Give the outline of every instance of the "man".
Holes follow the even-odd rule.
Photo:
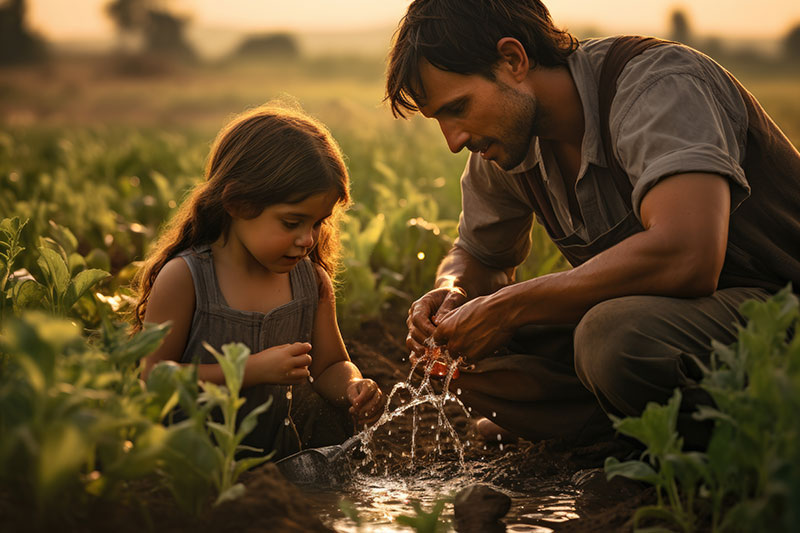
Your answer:
[[[697,385],[702,376],[698,362],[709,362],[712,340],[730,344],[743,320],[737,309],[745,299],[764,299],[790,282],[800,288],[800,155],[749,93],[728,73],[709,58],[683,45],[633,38],[579,41],[554,26],[546,7],[536,0],[415,0],[397,30],[387,71],[387,97],[396,116],[417,111],[437,121],[452,152],[472,151],[462,178],[462,210],[457,241],[439,267],[435,288],[415,302],[409,311],[407,345],[418,356],[430,337],[467,362],[457,383],[464,401],[492,420],[478,424],[484,435],[505,430],[532,439],[564,437],[586,442],[610,430],[607,414],[638,416],[649,401],[665,402],[679,386],[684,398],[679,426],[690,446],[702,446],[709,430],[690,418],[696,404],[711,401]],[[574,269],[514,283],[514,271],[531,250],[529,234],[535,214]]]

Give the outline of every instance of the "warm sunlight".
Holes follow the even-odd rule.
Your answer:
[[[800,20],[800,3],[794,0],[766,0],[757,4],[742,0],[701,0],[680,3],[673,0],[608,0],[604,2],[560,0],[546,2],[557,23],[571,27],[595,27],[612,32],[622,31],[648,33],[658,32],[666,26],[669,11],[679,7],[688,14],[698,33],[750,38],[769,37],[785,33],[794,21]],[[405,11],[409,0],[345,0],[334,2],[319,0],[298,0],[291,2],[273,0],[254,2],[246,0],[230,0],[223,2],[212,0],[177,0],[164,3],[192,17],[193,23],[199,26],[243,30],[289,29],[300,31],[335,31],[394,25]],[[33,27],[54,39],[109,39],[113,32],[112,26],[102,11],[108,0],[82,0],[78,2],[65,2],[61,0],[29,0],[28,7]]]

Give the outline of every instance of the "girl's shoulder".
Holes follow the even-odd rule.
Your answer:
[[[186,289],[191,289],[191,294],[194,295],[194,285],[192,275],[188,264],[182,256],[176,256],[165,264],[159,272],[154,283],[154,291],[157,285],[163,285],[164,290],[171,289],[182,291]]]
[[[195,295],[194,282],[189,267],[182,258],[176,257],[166,263],[159,272],[152,286],[147,308],[146,321],[160,323],[167,320],[190,323],[195,304]]]

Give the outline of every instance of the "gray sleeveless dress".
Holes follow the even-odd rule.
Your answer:
[[[215,357],[202,346],[206,342],[220,352],[222,345],[233,342],[245,343],[254,354],[275,345],[297,342],[310,342],[313,325],[318,303],[318,287],[314,265],[306,258],[289,272],[292,300],[266,313],[236,310],[228,306],[217,282],[210,246],[205,245],[181,252],[177,257],[182,257],[189,267],[195,287],[196,305],[185,349],[180,359],[180,363],[216,363]],[[294,386],[262,384],[243,389],[240,395],[247,400],[238,413],[239,421],[254,408],[272,398],[272,403],[268,410],[260,415],[256,428],[244,440],[242,444],[262,449],[266,453],[276,450],[275,460],[304,448],[329,445],[343,441],[353,430],[345,409],[332,406],[315,392],[308,382]]]

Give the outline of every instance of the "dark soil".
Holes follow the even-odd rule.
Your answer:
[[[313,503],[308,496],[283,478],[274,465],[269,463],[244,475],[241,480],[248,489],[244,496],[216,507],[209,505],[201,518],[191,517],[180,511],[167,491],[147,480],[132,483],[111,501],[97,502],[76,516],[73,509],[41,517],[9,490],[0,489],[0,530],[12,532],[43,531],[75,532],[94,531],[112,531],[119,533],[150,531],[181,532],[189,531],[242,532],[332,532],[309,508]],[[613,440],[576,449],[558,441],[529,442],[522,440],[501,449],[496,442],[484,442],[477,434],[471,421],[454,405],[448,415],[458,434],[472,443],[465,450],[466,458],[492,462],[494,472],[509,471],[509,477],[576,479],[581,495],[576,503],[578,517],[550,527],[558,531],[574,533],[632,531],[631,518],[636,508],[656,500],[652,490],[631,482],[607,482],[599,469],[608,455],[621,457],[630,452],[630,445]],[[360,331],[345,339],[349,354],[365,376],[374,379],[387,394],[394,384],[407,378],[409,366],[403,340],[406,332],[403,320],[364,323]],[[376,462],[386,461],[394,453],[395,463],[411,429],[397,426],[391,438],[376,438],[373,446]],[[437,447],[431,432],[417,431],[417,446],[419,457]]]

